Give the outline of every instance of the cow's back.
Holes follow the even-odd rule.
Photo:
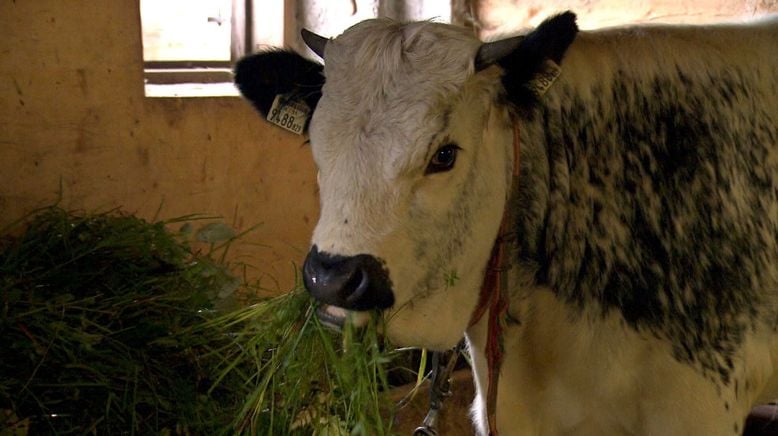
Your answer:
[[[665,73],[676,68],[689,72],[696,72],[698,78],[715,73],[719,70],[742,69],[754,72],[757,81],[771,89],[773,99],[778,93],[776,88],[778,63],[778,15],[750,23],[738,24],[717,24],[704,26],[650,25],[615,28],[580,33],[565,56],[564,68],[573,72],[567,78],[570,83],[582,88],[598,82],[615,82],[619,72],[638,78]]]
[[[534,145],[541,144],[548,162],[525,161],[525,173],[539,178],[523,180],[524,198],[546,198],[544,210],[523,212],[523,229],[542,228],[540,236],[527,238],[522,255],[540,266],[537,278],[574,307],[620,313],[629,327],[670,340],[675,358],[700,370],[706,377],[726,384],[730,381],[735,353],[748,333],[766,326],[775,329],[778,288],[778,54],[778,19],[759,24],[693,27],[655,26],[581,33],[562,62],[563,73],[535,112],[523,120],[523,139],[531,157]]]

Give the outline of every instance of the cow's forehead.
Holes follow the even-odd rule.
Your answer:
[[[375,74],[407,74],[412,72],[407,69],[419,69],[432,74],[441,70],[455,75],[465,73],[473,61],[473,57],[480,43],[467,29],[439,23],[429,22],[400,23],[385,19],[373,19],[358,23],[333,40],[327,46],[325,56],[325,73],[329,78],[329,73],[341,74],[345,71],[358,71]]]
[[[456,93],[473,73],[473,60],[480,43],[468,30],[439,23],[425,22],[402,24],[382,19],[360,22],[327,44],[324,71],[326,79],[322,97],[317,107],[311,137],[315,147],[346,147],[358,145],[363,148],[373,143],[380,143],[390,155],[408,153],[407,147],[415,147],[414,141],[432,135],[439,126],[427,115],[445,112],[446,99]]]

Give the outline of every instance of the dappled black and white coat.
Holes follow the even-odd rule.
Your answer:
[[[496,411],[500,435],[567,434],[738,435],[751,405],[778,395],[776,328],[778,309],[778,19],[740,25],[635,27],[578,33],[573,13],[552,17],[528,35],[485,46],[464,29],[430,22],[402,24],[380,19],[362,22],[319,47],[324,66],[287,51],[264,52],[244,59],[235,70],[238,87],[266,115],[276,94],[303,101],[315,110],[307,129],[319,174],[321,213],[305,268],[307,288],[324,304],[320,317],[335,324],[348,315],[358,322],[371,309],[382,309],[387,321],[386,333],[395,343],[441,349],[453,346],[465,333],[473,360],[477,392],[473,414],[478,432],[485,433],[485,317],[471,327],[469,323],[505,208],[510,212],[510,303]],[[529,86],[549,59],[561,65],[561,74],[544,95]],[[518,184],[511,185],[514,123],[520,134],[520,175]]]

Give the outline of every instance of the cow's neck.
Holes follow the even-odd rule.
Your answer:
[[[479,397],[483,398],[486,418],[485,422],[487,433],[494,436],[498,436],[496,412],[499,377],[504,354],[503,335],[510,319],[508,297],[510,286],[508,276],[511,265],[509,253],[514,251],[512,246],[516,241],[515,230],[511,227],[514,222],[513,209],[506,204],[504,215],[486,270],[477,305],[471,316],[469,327],[481,330],[480,334],[476,333],[479,353],[483,359],[482,371],[480,371],[482,378],[477,385]],[[519,125],[514,120],[512,148],[513,161],[511,187],[506,201],[510,204],[511,190],[517,190],[519,185],[521,149]],[[472,349],[474,341],[469,339]]]

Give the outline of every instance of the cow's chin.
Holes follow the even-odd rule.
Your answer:
[[[364,327],[370,319],[371,312],[365,311],[354,311],[326,304],[321,304],[317,310],[317,315],[322,324],[334,330],[341,331],[348,321],[355,327],[358,328]]]
[[[429,316],[414,314],[407,311],[401,311],[388,316],[385,329],[385,336],[394,346],[426,348],[435,351],[445,351],[455,346],[463,337],[466,326],[458,326],[458,322],[437,314]]]
[[[448,329],[444,327],[452,324],[453,320],[442,319],[437,316],[422,320],[431,325],[427,328],[422,330],[412,327],[418,324],[419,319],[414,319],[412,314],[404,311],[392,313],[383,312],[387,317],[387,321],[380,333],[396,346],[421,347],[437,350],[447,350],[456,345],[462,339],[462,333],[457,333],[458,328]],[[365,327],[373,316],[378,314],[374,311],[354,311],[335,306],[324,304],[320,304],[317,310],[317,315],[321,323],[327,327],[336,331],[342,331],[348,322],[355,328]],[[464,331],[465,325],[460,331]]]

